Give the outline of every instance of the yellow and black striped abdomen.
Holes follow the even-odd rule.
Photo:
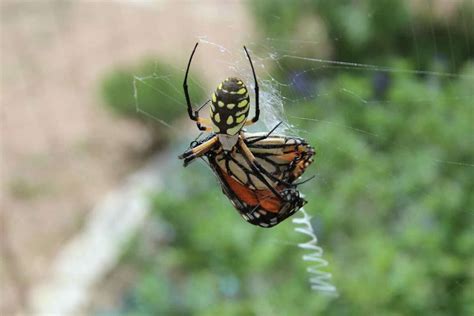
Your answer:
[[[210,113],[214,131],[215,133],[220,134],[235,135],[241,130],[248,116],[250,107],[249,95],[248,90],[243,81],[237,78],[229,78],[220,83],[216,90],[212,95],[212,101],[210,109]]]

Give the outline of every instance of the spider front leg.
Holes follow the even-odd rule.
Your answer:
[[[200,117],[199,114],[200,110],[206,106],[210,101],[211,100],[207,100],[206,102],[195,111],[194,112],[196,116],[197,120],[196,119],[196,124],[199,130],[204,131],[208,131],[208,132],[212,131],[212,127],[209,127],[210,124],[211,126],[211,121],[208,119]]]
[[[280,193],[275,190],[275,189],[267,180],[262,174],[270,178],[275,180],[274,177],[263,168],[256,160],[254,156],[241,137],[239,136],[238,146],[241,150],[243,156],[247,163],[254,172],[258,179],[265,184],[270,191],[278,198],[281,200],[284,200]],[[277,178],[276,181],[280,182]]]
[[[184,159],[184,166],[186,166],[195,159],[200,157],[204,155],[212,149],[218,142],[218,138],[217,136],[213,136],[212,138],[208,140],[203,143],[191,148],[178,157],[180,159]]]
[[[190,67],[194,54],[199,43],[196,43],[191,54],[186,70],[183,86],[186,101],[188,114],[191,120],[195,121],[199,130],[204,131],[208,131],[212,130],[210,127],[203,125],[205,121],[199,117],[199,112],[209,101],[209,100],[205,103],[197,110],[193,110],[193,109],[189,93],[188,88],[187,80],[190,68]]]
[[[210,125],[210,120],[205,118],[198,117],[198,120],[196,124],[199,130],[201,131],[205,131],[210,132],[213,130],[212,127],[207,126]]]
[[[292,186],[292,184],[283,180],[279,179],[269,172],[255,160],[255,164],[259,171],[269,178],[278,183],[287,187]],[[282,123],[281,120],[277,125],[272,128],[267,134],[254,139],[248,141],[244,139],[244,142],[246,146],[248,151],[253,155],[249,149],[248,150],[247,144],[254,144],[254,143],[268,138]]]
[[[267,134],[256,138],[250,141],[246,142],[248,144],[252,144],[259,141],[267,139],[282,123],[282,121],[280,121],[277,125],[272,128]]]
[[[247,126],[255,123],[258,121],[260,112],[259,105],[259,88],[253,64],[250,56],[248,52],[246,47],[244,45],[244,49],[251,66],[253,76],[254,80],[255,101],[255,115],[251,120],[247,120],[245,124]]]

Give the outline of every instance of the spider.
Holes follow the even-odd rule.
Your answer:
[[[250,104],[248,89],[241,79],[230,77],[221,82],[209,100],[196,110],[193,110],[188,90],[187,79],[191,63],[198,44],[196,43],[190,57],[187,67],[183,84],[188,113],[191,120],[195,121],[199,130],[213,132],[206,139],[199,141],[194,141],[189,149],[179,156],[186,166],[196,158],[206,156],[209,164],[219,180],[224,193],[247,222],[264,227],[270,227],[279,223],[302,207],[306,202],[300,195],[295,180],[299,178],[312,161],[314,150],[301,138],[272,135],[281,122],[268,133],[245,133],[242,127],[252,125],[258,121],[260,112],[259,105],[259,88],[252,60],[245,46],[244,49],[250,64],[254,81],[255,103],[255,114],[252,119],[248,119]],[[210,119],[199,117],[199,111],[211,101]]]

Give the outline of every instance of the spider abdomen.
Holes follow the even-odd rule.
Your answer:
[[[235,135],[242,129],[249,114],[250,102],[248,90],[243,81],[235,77],[231,77],[220,83],[216,90],[212,95],[210,111],[211,120],[213,124],[214,133],[220,134]]]

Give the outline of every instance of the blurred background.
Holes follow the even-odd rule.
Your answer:
[[[474,99],[474,4],[472,0],[254,1],[172,1],[162,0],[98,1],[3,1],[1,5],[1,166],[0,315],[361,315],[474,315]],[[242,44],[250,49],[261,85],[264,116],[257,130],[268,130],[278,117],[285,117],[292,130],[309,141],[317,149],[316,161],[306,173],[317,177],[300,188],[309,202],[305,207],[329,265],[321,270],[330,272],[339,297],[311,290],[300,243],[306,241],[289,220],[268,231],[245,223],[221,192],[209,168],[202,161],[184,169],[176,158],[199,133],[187,117],[181,81],[194,42],[201,42],[191,67],[190,92],[196,106],[206,101],[213,88],[228,75],[239,75],[251,85],[248,63],[243,54]]]

